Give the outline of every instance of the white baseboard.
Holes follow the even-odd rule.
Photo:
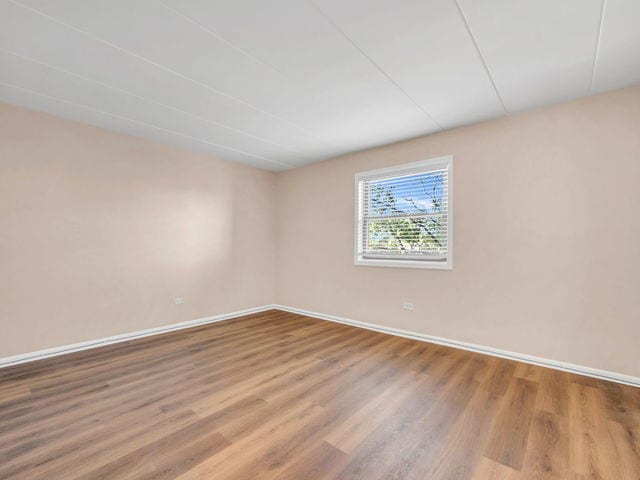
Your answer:
[[[628,375],[514,352],[455,340],[402,330],[297,308],[273,304],[198,319],[89,341],[68,345],[0,359],[0,368],[43,359],[117,343],[188,328],[222,321],[242,316],[274,309],[303,315],[324,320],[340,323],[402,337],[451,347],[541,366],[636,387],[640,387],[640,378]]]
[[[272,304],[258,307],[227,313],[149,329],[117,335],[100,339],[77,343],[69,345],[4,358],[0,358],[0,368],[62,355],[126,341],[188,328],[206,324],[218,322],[250,314],[257,313],[275,308]]]
[[[353,326],[402,337],[451,347],[494,356],[568,372],[637,387],[640,387],[640,378],[624,374],[553,360],[465,342],[413,332],[383,326],[320,313],[281,305],[274,305],[271,307],[280,310]]]

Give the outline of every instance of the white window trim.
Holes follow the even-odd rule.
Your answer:
[[[444,156],[417,162],[393,166],[359,173],[355,174],[354,191],[354,265],[364,266],[407,268],[418,268],[452,270],[453,264],[453,156]],[[400,259],[378,259],[362,258],[358,249],[361,221],[359,207],[359,183],[364,180],[372,180],[392,174],[403,175],[422,171],[426,169],[438,169],[446,167],[448,180],[447,199],[447,208],[449,223],[447,231],[447,242],[448,248],[446,261],[441,262],[422,260]]]

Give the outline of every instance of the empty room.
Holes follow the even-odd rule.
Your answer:
[[[640,0],[0,0],[0,480],[640,480]]]

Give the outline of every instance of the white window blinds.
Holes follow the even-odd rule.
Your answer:
[[[357,202],[356,263],[366,265],[430,267],[439,268],[451,268],[451,157],[445,157],[424,162],[361,173],[356,176]]]

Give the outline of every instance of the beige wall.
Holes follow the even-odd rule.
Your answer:
[[[640,376],[640,86],[330,160],[278,174],[278,262],[277,303],[334,315],[633,375]],[[354,173],[449,154],[454,155],[454,267],[452,271],[353,266]],[[415,311],[405,311],[400,307],[404,301],[414,302]]]
[[[278,175],[6,105],[0,103],[0,358],[276,302],[313,311],[640,376],[640,86],[338,158]],[[356,172],[448,154],[455,156],[454,270],[448,271],[353,266],[353,177]],[[401,310],[404,300],[414,302],[414,311]],[[180,307],[172,302],[180,295],[187,301]]]
[[[114,133],[0,103],[0,358],[4,357],[272,303],[274,295],[274,174],[264,171]],[[185,297],[185,305],[175,306],[174,297]]]

